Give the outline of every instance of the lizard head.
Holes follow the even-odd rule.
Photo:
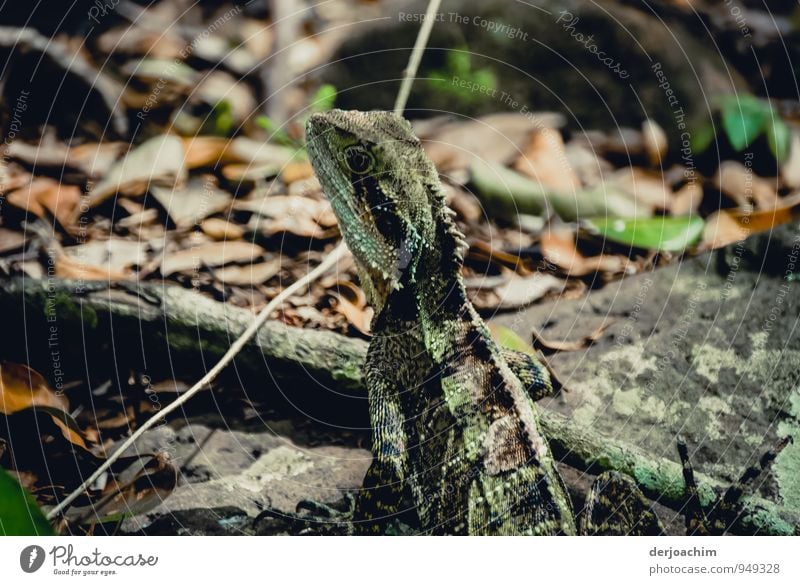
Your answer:
[[[313,167],[338,219],[340,229],[357,263],[363,288],[378,312],[383,307],[389,294],[415,278],[420,258],[437,245],[437,217],[445,209],[437,173],[405,119],[389,112],[332,111],[311,115],[306,128],[308,149]]]

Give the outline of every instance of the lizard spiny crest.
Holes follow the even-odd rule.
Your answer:
[[[380,111],[370,112],[333,110],[312,115],[307,124],[307,144],[315,171],[336,212],[343,235],[357,262],[362,284],[377,312],[383,307],[390,292],[417,278],[417,269],[423,258],[439,257],[444,272],[457,272],[463,260],[464,239],[452,220],[452,213],[445,204],[436,169],[425,154],[409,123],[393,113]]]

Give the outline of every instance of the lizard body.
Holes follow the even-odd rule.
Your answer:
[[[594,484],[578,530],[568,495],[539,424],[535,400],[552,392],[548,370],[530,356],[499,347],[467,297],[461,272],[466,244],[445,201],[438,174],[406,120],[389,112],[332,111],[311,115],[307,124],[307,147],[315,171],[339,221],[340,230],[356,261],[360,282],[376,312],[365,367],[373,436],[373,461],[357,498],[352,520],[356,532],[384,534],[388,520],[402,512],[402,504],[410,497],[423,532],[434,534],[662,534],[664,529],[632,479],[615,471],[602,474]],[[697,504],[686,521],[691,532],[711,524]],[[735,512],[740,490],[729,491],[726,517]],[[687,470],[689,492],[695,482]],[[728,525],[717,521],[719,531]]]
[[[409,489],[423,529],[431,533],[498,534],[574,534],[576,527],[569,499],[539,425],[533,400],[469,301],[460,273],[465,243],[445,203],[437,172],[406,121],[387,112],[331,112],[313,115],[308,122],[308,146],[314,168],[332,204],[344,236],[356,260],[362,284],[376,310],[366,368],[375,458],[356,506],[355,521],[366,530],[380,530],[381,520],[395,512],[404,489]],[[550,391],[548,372],[528,359],[527,378],[533,390]]]

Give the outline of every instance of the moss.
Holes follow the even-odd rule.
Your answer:
[[[800,390],[795,389],[789,400],[789,411],[792,417],[779,425],[778,434],[783,437],[789,436],[793,439],[792,443],[786,446],[773,463],[773,469],[778,483],[779,493],[786,507],[800,512]]]
[[[795,527],[781,518],[773,507],[756,507],[745,504],[746,512],[743,516],[746,520],[746,524],[750,530],[761,534],[780,535],[790,536],[795,534]]]
[[[41,288],[27,291],[26,295],[32,299],[32,305],[40,307],[43,315],[46,320],[62,321],[66,323],[81,323],[84,328],[92,330],[97,328],[99,320],[96,310],[89,303],[83,302],[80,298],[73,295],[70,290],[54,289],[51,294],[45,286]]]

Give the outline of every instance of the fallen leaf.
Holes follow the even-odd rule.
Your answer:
[[[56,394],[41,374],[24,365],[7,362],[0,362],[0,413],[9,414],[35,406],[48,406],[66,411],[70,408],[68,402],[64,394]]]
[[[54,391],[41,374],[24,365],[7,362],[0,362],[0,412],[7,415],[33,408],[50,414],[55,424],[59,426],[65,438],[74,444],[86,449],[86,445],[79,430],[69,414],[69,403],[64,395]]]
[[[792,135],[790,144],[789,157],[782,166],[780,172],[783,184],[790,189],[795,189],[800,188],[800,130],[794,129]]]
[[[232,199],[230,194],[217,188],[214,182],[207,179],[193,178],[184,187],[168,188],[152,185],[149,192],[167,212],[178,228],[184,228],[191,227],[210,215],[227,210]]]
[[[334,300],[332,303],[332,308],[345,317],[348,323],[361,333],[365,335],[369,335],[371,321],[374,313],[371,307],[367,307],[367,300],[364,291],[353,283],[348,281],[340,281],[335,284],[335,289],[329,291],[329,293]]]
[[[653,209],[664,210],[669,208],[672,197],[672,192],[663,176],[659,173],[652,172],[636,167],[627,167],[618,170],[606,178],[609,188],[615,188],[629,195],[637,203],[637,207],[644,207],[648,213],[639,213],[636,215],[652,215]]]
[[[537,328],[532,328],[533,347],[549,350],[549,353],[565,351],[579,351],[588,347],[601,338],[604,333],[615,322],[615,320],[605,321],[592,332],[576,340],[555,340],[547,339]]]
[[[290,184],[300,180],[306,179],[312,177],[314,174],[313,169],[308,161],[302,160],[304,161],[293,161],[287,164],[282,170],[280,176],[281,180],[286,184]]]
[[[223,284],[227,285],[242,286],[253,286],[261,284],[267,281],[280,272],[281,268],[281,262],[279,258],[265,262],[253,264],[248,264],[243,266],[233,265],[214,270],[214,275],[217,280]]]
[[[696,213],[703,198],[703,186],[697,182],[690,182],[685,185],[674,193],[670,207],[670,210],[673,216],[677,216],[690,215]]]
[[[89,193],[88,202],[92,208],[118,193],[130,196],[143,195],[151,184],[173,188],[186,182],[186,170],[183,163],[184,155],[181,139],[170,134],[150,139],[132,150],[122,159],[117,162],[103,179],[94,186]]]
[[[8,229],[0,227],[0,254],[3,254],[20,249],[25,244],[25,236],[23,232]]]
[[[621,244],[644,249],[677,252],[682,252],[688,247],[698,242],[702,234],[705,224],[704,220],[698,216],[684,216],[674,217],[660,216],[651,218],[632,219],[603,217],[586,220],[584,224],[591,233],[598,236]]]
[[[80,524],[90,524],[106,522],[118,519],[122,516],[140,514],[152,509],[162,503],[174,490],[178,483],[178,471],[167,453],[137,455],[129,466],[118,474],[109,476],[109,481],[104,487],[100,496],[88,506],[70,508],[66,514],[69,519]]]
[[[336,225],[336,219],[328,201],[295,195],[274,195],[258,199],[246,200],[238,200],[233,203],[233,208],[242,211],[248,211],[269,220],[255,218],[251,225],[253,229],[269,236],[281,233],[289,233],[302,237],[321,239],[332,237],[335,233],[328,229]]]
[[[532,132],[522,154],[513,165],[515,169],[538,182],[544,187],[567,192],[571,192],[582,187],[566,156],[564,143],[560,131],[550,128],[543,129]]]
[[[73,259],[66,254],[62,254],[55,259],[55,273],[59,278],[79,280],[93,280],[114,281],[131,280],[134,275],[130,271],[124,270],[114,270],[107,267],[86,264]]]
[[[104,142],[100,143],[89,143],[69,148],[68,156],[66,164],[74,167],[82,171],[92,178],[98,177],[102,177],[108,174],[116,161],[126,149],[128,145],[122,142]]]
[[[715,185],[724,193],[733,199],[739,207],[745,207],[751,204],[763,209],[770,209],[778,205],[778,198],[776,190],[777,184],[777,179],[771,181],[758,176],[751,169],[736,161],[724,161],[719,167],[718,171],[714,178]]]
[[[496,307],[500,309],[509,309],[522,307],[530,304],[551,292],[559,292],[564,289],[565,281],[548,273],[536,272],[528,276],[522,277],[512,273],[506,283],[494,289],[500,300]]]
[[[111,238],[107,240],[93,240],[81,245],[65,247],[63,252],[71,259],[80,264],[94,266],[101,270],[105,270],[115,273],[122,273],[135,266],[143,266],[148,258],[147,251],[148,243],[138,240],[128,240],[120,238]]]
[[[165,255],[161,265],[161,274],[167,276],[176,272],[182,272],[196,269],[203,265],[214,267],[236,262],[252,262],[264,254],[264,249],[255,244],[242,241],[228,241],[224,242],[215,242],[185,249]]]
[[[522,259],[517,255],[493,248],[489,243],[481,241],[476,241],[471,244],[467,252],[467,258],[486,264],[492,264],[507,268],[521,275],[527,275],[531,272]]]
[[[245,231],[242,227],[225,219],[215,218],[209,218],[202,221],[201,228],[205,234],[215,240],[221,241],[241,239],[244,235]]]
[[[701,250],[715,249],[744,240],[752,234],[770,231],[781,225],[797,221],[800,217],[800,195],[795,195],[781,200],[781,205],[772,209],[758,210],[752,210],[752,208],[721,210],[714,213],[707,219],[700,247]]]
[[[232,139],[222,137],[210,136],[193,136],[182,138],[185,155],[185,164],[186,168],[191,170],[206,167],[215,167],[219,164],[232,162],[225,156]]]
[[[544,128],[560,128],[564,123],[564,117],[559,114],[543,112],[527,115],[516,113],[500,113],[488,115],[467,122],[457,121],[436,126],[429,132],[424,132],[424,127],[420,127],[417,135],[422,139],[426,152],[439,170],[449,170],[469,167],[476,159],[488,164],[504,164],[516,157],[527,140],[530,132]]]
[[[543,256],[550,262],[562,269],[570,276],[583,276],[594,273],[618,274],[634,272],[634,267],[626,256],[602,254],[596,256],[586,257],[577,250],[572,232],[563,232],[552,230],[543,234],[540,241],[540,246]]]
[[[121,219],[116,222],[116,227],[133,230],[151,225],[157,220],[160,212],[154,208],[150,208],[137,211],[128,216]],[[120,200],[121,202],[126,200]]]
[[[642,133],[643,147],[649,161],[652,166],[659,166],[667,153],[668,147],[668,140],[665,132],[655,121],[648,119],[643,122],[642,127]]]
[[[8,203],[35,215],[40,218],[46,219],[48,213],[57,219],[62,226],[69,228],[72,224],[72,219],[80,201],[81,191],[77,186],[69,185],[63,185],[52,179],[46,178],[36,178],[26,186],[10,193],[7,197]]]

